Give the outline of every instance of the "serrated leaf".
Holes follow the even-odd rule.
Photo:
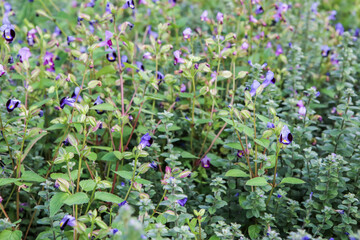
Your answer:
[[[248,177],[249,175],[243,171],[239,169],[232,169],[228,171],[225,175],[227,177]]]
[[[246,182],[246,185],[251,186],[264,186],[268,185],[268,184],[265,178],[263,177],[258,177],[251,179]]]
[[[81,204],[88,203],[89,199],[87,195],[88,194],[86,194],[82,192],[77,192],[79,193],[76,193],[67,197],[67,199],[63,202],[66,204],[71,206],[76,204],[77,205]]]
[[[120,203],[124,200],[123,199],[119,197],[114,194],[106,192],[96,192],[95,195],[95,199],[100,200],[105,202]]]
[[[291,177],[286,177],[285,179],[284,177],[280,183],[281,184],[303,184],[306,182],[302,180],[297,178]]]
[[[82,190],[86,192],[91,191],[93,190],[96,184],[94,180],[90,179],[86,180],[79,181],[81,182],[79,183],[82,189]]]
[[[5,230],[0,233],[0,239],[13,240],[21,240],[22,234],[23,233],[19,230],[13,231],[9,230]]]
[[[50,217],[52,217],[60,210],[63,205],[65,200],[68,198],[69,194],[67,193],[62,192],[58,192],[51,198],[50,203]]]
[[[255,239],[259,237],[259,234],[261,230],[261,227],[257,225],[251,225],[250,227],[249,225],[248,232],[251,239]]]

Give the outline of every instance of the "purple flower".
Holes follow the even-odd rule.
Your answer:
[[[275,127],[274,123],[268,122],[267,124],[267,128],[272,128],[270,129],[274,128],[275,128]]]
[[[43,118],[44,112],[43,110],[40,110],[38,116],[39,114],[40,119],[42,116]]]
[[[272,43],[269,41],[266,46],[266,48],[272,48]]]
[[[63,98],[60,101],[60,107],[62,110],[65,106],[66,105],[71,106],[69,107],[74,107],[75,101],[75,99],[71,98],[69,98],[68,96]]]
[[[143,56],[143,59],[152,59],[151,54],[150,52],[145,52]]]
[[[203,168],[210,168],[210,162],[211,160],[206,154],[205,157],[201,159],[201,164]]]
[[[150,135],[151,134],[147,133],[141,137],[140,144],[141,148],[150,147],[152,145],[153,141],[153,140]]]
[[[181,92],[183,93],[186,92],[186,88],[187,89],[185,84],[181,84],[180,91]]]
[[[104,103],[104,101],[99,97],[101,96],[98,96],[94,103],[94,106],[99,105]],[[103,110],[95,110],[98,114],[102,114],[106,111]]]
[[[244,156],[245,152],[242,150],[238,150],[237,155],[237,157],[242,158]]]
[[[70,43],[76,40],[76,38],[72,36],[68,36],[67,39],[67,44],[70,45]]]
[[[50,52],[46,52],[43,58],[43,65],[46,66],[48,65],[49,67],[45,70],[52,72],[56,71],[55,70],[54,63],[54,54]]]
[[[249,18],[249,22],[252,23],[257,23],[258,21],[254,16],[250,15]]]
[[[155,161],[151,161],[153,162],[149,163],[149,167],[154,168],[152,169],[157,170],[158,167],[156,162]]]
[[[208,21],[209,20],[208,15],[208,11],[206,10],[205,9],[201,15],[200,19],[202,20],[200,21]]]
[[[72,227],[76,226],[76,221],[75,217],[72,216],[67,214],[67,216],[66,214],[62,220],[61,219],[60,225],[60,229],[63,230],[64,230],[64,229],[67,225]]]
[[[56,180],[54,184],[54,186],[57,190],[60,186],[60,184],[58,180]]]
[[[341,23],[338,23],[335,25],[335,29],[337,33],[341,36],[344,32],[344,28],[342,24]]]
[[[309,199],[312,200],[313,194],[313,192],[311,192],[309,196]]]
[[[261,5],[259,4],[256,5],[255,14],[257,15],[263,13],[264,11]]]
[[[54,33],[55,36],[58,36],[62,34],[62,33],[58,26],[55,26]]]
[[[115,62],[117,58],[117,55],[115,51],[109,50],[106,56],[107,60],[110,62]]]
[[[271,82],[271,84],[275,84],[276,80],[274,77],[274,73],[272,71],[268,71],[265,78],[264,82],[262,83],[264,87],[264,88],[268,86]]]
[[[173,8],[176,4],[176,0],[168,0],[169,4],[171,4],[171,5]]]
[[[111,39],[113,35],[113,33],[109,31],[106,31],[105,34],[105,41],[103,41],[97,44],[98,47],[107,46],[110,48],[112,48],[112,43]]]
[[[241,46],[241,47],[243,50],[247,50],[249,46],[250,45],[246,42],[243,42]]]
[[[28,31],[27,36],[27,41],[29,46],[33,46],[35,43],[35,33],[38,32],[34,29],[32,29]]]
[[[330,13],[329,17],[327,18],[330,20],[336,20],[337,11],[336,10],[332,10]]]
[[[120,207],[121,207],[127,204],[128,202],[125,200],[117,205]]]
[[[301,106],[300,108],[299,106],[299,110],[298,113],[303,116],[305,116],[307,111],[305,106]]]
[[[158,38],[158,33],[155,32],[151,30],[152,28],[152,27],[150,24],[148,27],[148,34],[156,39]]]
[[[344,214],[344,210],[335,210],[336,212],[342,215]]]
[[[219,12],[218,11],[216,18],[218,22],[218,23],[223,24],[224,18],[224,17],[223,13]]]
[[[177,65],[177,63],[185,63],[184,59],[182,58],[181,57],[181,52],[180,50],[176,50],[176,52],[175,50],[173,54],[174,56],[174,65]]]
[[[3,19],[3,24],[0,29],[1,32],[3,32],[3,38],[9,43],[11,43],[14,39],[16,34],[15,33],[14,27],[10,22],[7,14],[4,14]]]
[[[257,88],[261,85],[260,84],[257,80],[254,80],[251,86],[250,95],[253,97],[256,93]]]
[[[125,67],[124,63],[129,63],[128,58],[126,55],[122,55],[121,58],[121,65],[123,69]]]
[[[278,198],[282,198],[282,195],[278,194],[277,195]]]
[[[315,97],[319,97],[320,96],[320,92],[318,91],[315,93]],[[312,86],[312,88],[316,91],[317,90],[315,86]]]
[[[283,50],[280,44],[277,45],[276,53],[275,51],[276,56],[278,56],[283,53]]]
[[[158,84],[159,86],[160,84],[164,79],[164,75],[160,72],[158,71],[156,75],[157,79],[158,81],[159,79]]]
[[[190,28],[186,28],[183,32],[183,36],[184,40],[186,40],[190,38],[192,34],[192,30]]]
[[[10,3],[6,2],[4,2],[4,7],[5,13],[8,13],[12,11],[12,5]]]
[[[0,64],[0,77],[6,74],[6,72],[3,66],[3,65]]]
[[[20,107],[21,103],[21,101],[16,99],[9,99],[6,104],[6,107],[8,112],[12,112],[15,108]]]
[[[67,137],[62,143],[64,146],[69,146],[70,144],[69,140],[68,139]]]
[[[321,48],[321,55],[324,57],[328,57],[328,56],[331,51],[331,50],[327,45],[323,45]]]
[[[284,125],[281,131],[279,139],[279,142],[284,144],[287,145],[291,143],[293,139],[293,137],[287,125]]]
[[[186,198],[184,198],[177,201],[177,202],[179,205],[184,206],[186,203],[188,199]]]
[[[114,235],[115,235],[119,230],[115,228],[111,230],[111,234]]]
[[[301,240],[310,240],[311,238],[307,236],[305,236],[301,238],[303,239]]]
[[[137,73],[140,69],[140,71],[145,71],[145,69],[143,63],[139,61],[138,62],[137,60],[136,65],[139,69],[138,71],[137,69]]]
[[[314,2],[311,6],[311,11],[316,14],[317,13],[317,9],[319,4],[318,2]]]
[[[126,2],[124,6],[126,6],[123,8],[128,8],[128,7],[132,9],[136,8],[135,7],[134,2],[133,0],[126,0]]]
[[[81,102],[83,100],[79,93],[80,93],[80,87],[76,87],[73,94],[72,94],[71,98],[75,99],[76,101],[76,98],[78,102]]]

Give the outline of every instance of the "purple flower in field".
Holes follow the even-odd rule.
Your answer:
[[[354,37],[358,38],[360,35],[360,28],[356,28],[354,32]]]
[[[342,24],[341,23],[337,23],[335,26],[335,29],[336,31],[340,36],[343,35],[344,31],[344,28]]]
[[[94,102],[94,106],[99,105],[104,103],[104,102],[99,95],[96,100]],[[98,114],[102,114],[106,112],[103,110],[95,110]]]
[[[249,45],[246,41],[242,43],[241,47],[243,50],[247,50],[249,46]]]
[[[261,85],[260,84],[257,80],[254,80],[251,86],[250,95],[253,97],[256,93],[257,88]]]
[[[35,43],[35,35],[37,31],[34,29],[32,29],[28,31],[27,36],[27,41],[29,46],[33,46]]]
[[[215,82],[216,78],[217,80],[217,72],[215,71],[211,73],[211,79],[210,81],[211,83]]]
[[[55,26],[54,33],[55,36],[60,36],[62,33],[60,29],[59,30],[58,26]]]
[[[150,135],[151,134],[147,133],[146,134],[142,136],[140,142],[139,146],[141,146],[141,148],[150,147],[152,145],[153,141],[153,140]]]
[[[173,8],[176,4],[176,0],[168,0],[169,4],[171,4],[171,5]]]
[[[115,229],[111,229],[111,234],[114,235],[119,231],[118,229],[114,228]]]
[[[268,71],[265,78],[264,82],[262,83],[264,87],[264,88],[268,86],[271,82],[271,84],[275,84],[276,80],[274,76],[274,73],[272,71]]]
[[[60,101],[60,107],[62,110],[65,106],[66,105],[71,106],[69,107],[74,107],[75,101],[75,99],[71,98],[67,96],[67,97],[62,98]]]
[[[249,18],[249,22],[251,23],[255,23],[255,24],[259,21],[252,15],[250,15]]]
[[[276,53],[275,51],[276,56],[278,56],[283,53],[283,50],[280,44],[277,45]]]
[[[151,54],[150,52],[145,52],[143,56],[143,59],[152,59]]]
[[[162,84],[160,83],[163,82],[164,78],[164,75],[160,72],[158,71],[156,74],[157,80],[159,80],[158,83],[158,85]]]
[[[255,14],[257,15],[263,13],[264,11],[261,5],[259,4],[256,5]]]
[[[143,63],[139,61],[138,62],[137,60],[136,65],[139,69],[138,71],[137,69],[137,73],[140,69],[140,71],[145,71],[145,69]]]
[[[186,93],[186,89],[187,89],[185,84],[181,84],[180,88],[180,92],[184,93],[185,91]]]
[[[12,11],[13,9],[12,10],[12,5],[10,3],[6,2],[4,2],[4,9],[6,14]]]
[[[183,36],[184,40],[186,40],[190,38],[192,34],[192,30],[190,28],[186,28],[183,32]]]
[[[14,39],[16,34],[15,33],[15,29],[13,25],[10,22],[7,14],[4,14],[3,19],[3,24],[0,29],[0,30],[3,34],[3,38],[9,43],[11,43]]]
[[[311,192],[309,196],[309,199],[312,200],[313,194],[313,192]]]
[[[271,129],[275,128],[275,127],[274,123],[268,122],[267,124],[267,128],[271,128]]]
[[[315,97],[319,97],[320,96],[320,92],[318,90],[315,94]],[[314,86],[311,87],[316,91],[318,89]]]
[[[15,108],[20,107],[21,103],[21,101],[16,99],[9,99],[6,104],[6,107],[8,112],[12,112]]]
[[[335,53],[330,56],[330,61],[332,65],[339,65],[339,62],[338,55]]]
[[[318,2],[314,2],[311,6],[311,11],[316,14],[317,14],[317,10],[319,3]]]
[[[40,110],[38,116],[39,114],[40,119],[42,116],[43,118],[44,112],[43,110]]]
[[[115,51],[111,50],[110,49],[106,55],[107,60],[110,62],[115,62],[117,58],[117,55]]]
[[[111,39],[113,35],[113,33],[109,31],[106,31],[105,34],[105,41],[103,41],[99,43],[98,42],[98,47],[107,46],[110,48],[112,48],[112,43]]]
[[[201,159],[201,166],[204,168],[210,168],[210,162],[211,160],[206,154],[205,157]]]
[[[154,161],[150,163],[149,162],[149,167],[154,168],[152,169],[157,170],[158,167],[156,162]]]
[[[344,210],[335,210],[336,212],[342,215],[343,213],[344,215]]]
[[[54,184],[54,186],[57,190],[60,186],[60,184],[58,180],[56,180]]]
[[[173,54],[174,56],[174,65],[177,65],[177,63],[185,63],[184,59],[182,58],[181,57],[181,52],[180,50],[176,50],[176,52],[175,50]]]
[[[216,18],[218,22],[218,23],[223,24],[224,18],[224,17],[223,13],[219,12],[218,11]]]
[[[329,16],[328,19],[331,20],[336,20],[337,11],[336,10],[332,10],[334,11],[331,11]]]
[[[324,57],[328,57],[328,56],[331,51],[331,47],[330,49],[327,45],[323,45],[321,48],[321,55]]]
[[[28,61],[28,60],[31,55],[30,49],[26,47],[22,48],[19,51],[20,58],[20,62]]]
[[[3,65],[0,64],[0,77],[6,74],[6,72],[3,66]]]
[[[90,2],[86,4],[86,7],[90,7],[94,8],[95,6],[95,1],[97,0],[91,0]]]
[[[238,150],[237,155],[237,157],[242,158],[244,156],[245,152],[242,150]]]
[[[301,240],[310,240],[311,238],[307,236],[305,236],[301,238],[303,239]]]
[[[56,71],[55,70],[54,63],[54,54],[50,52],[46,52],[43,58],[43,64],[44,66],[48,65],[49,67],[45,70],[52,72]]]
[[[281,131],[279,139],[279,142],[287,145],[291,143],[293,139],[293,137],[287,125],[284,125]]]
[[[147,31],[148,34],[156,39],[158,38],[158,33],[151,30],[152,28],[152,27],[150,24],[148,27],[148,33]]]
[[[63,230],[64,230],[64,229],[67,225],[72,227],[76,226],[76,221],[75,217],[72,216],[67,214],[68,215],[65,215],[63,219],[60,222],[60,229]]]
[[[269,42],[267,42],[266,48],[272,48],[272,44],[269,40]]]
[[[70,144],[69,140],[68,139],[67,137],[62,143],[64,146],[69,146]]]
[[[188,199],[186,198],[184,198],[177,201],[177,203],[181,206],[185,206],[186,203]]]
[[[123,7],[124,9],[129,8],[134,9],[135,8],[134,1],[132,0],[126,0],[126,2]]]
[[[77,39],[73,36],[68,36],[67,39],[67,44],[70,45],[70,43],[76,40]]]
[[[208,11],[206,10],[205,9],[201,15],[200,19],[202,20],[200,21],[209,21],[208,15]]]
[[[122,55],[121,58],[121,65],[123,69],[125,67],[124,63],[129,63],[128,58],[126,55]]]
[[[282,195],[281,194],[277,194],[278,199],[279,198],[282,198]]]
[[[120,207],[121,207],[127,204],[128,202],[125,200],[117,205]]]
[[[79,93],[80,93],[80,87],[76,87],[71,97],[72,98],[76,100],[76,98],[78,102],[81,102],[83,100]]]
[[[300,108],[299,106],[299,111],[298,112],[300,115],[305,116],[307,111],[306,112],[306,107],[305,106],[301,106]]]

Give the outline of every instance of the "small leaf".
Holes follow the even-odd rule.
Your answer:
[[[33,172],[29,171],[26,171],[22,174],[21,179],[25,181],[36,182],[44,182],[45,180],[46,179]]]
[[[80,181],[80,185],[83,191],[88,192],[88,191],[92,191],[94,188],[96,184],[94,180],[90,179],[86,180],[84,180]]]
[[[228,147],[233,148],[237,150],[243,150],[243,148],[242,148],[240,143],[226,143],[226,146],[230,146]]]
[[[249,175],[243,171],[239,169],[232,169],[228,171],[225,175],[225,176],[230,177],[248,177]]]
[[[92,107],[89,109],[96,110],[112,111],[114,111],[117,109],[114,106],[109,103],[102,103],[104,104],[99,104]]]
[[[86,194],[82,192],[79,192],[69,196],[68,197],[64,202],[65,204],[70,205],[77,205],[81,204],[88,203],[89,199],[87,195]]]
[[[265,178],[263,177],[258,177],[251,179],[246,182],[246,185],[251,186],[264,186],[268,185],[268,184]]]
[[[186,151],[184,151],[181,153],[181,157],[184,158],[196,159],[198,157]]]
[[[306,182],[302,180],[297,178],[291,177],[286,177],[285,179],[284,177],[280,183],[281,184],[303,184]]]
[[[68,193],[58,192],[51,198],[50,203],[50,217],[52,217],[60,210],[63,205],[65,200],[66,200],[69,195]]]
[[[95,195],[95,199],[97,199],[105,202],[120,203],[124,200],[123,199],[113,194],[106,192],[96,192]]]
[[[132,172],[126,171],[114,171],[116,174],[123,178],[130,180],[132,177]]]
[[[1,186],[13,183],[18,181],[21,179],[9,178],[0,178],[0,186]]]
[[[0,233],[0,239],[13,240],[21,240],[22,234],[23,233],[19,230],[13,231],[9,230],[5,230]]]
[[[96,78],[98,78],[100,76],[107,74],[111,74],[116,73],[116,72],[115,68],[111,65],[107,65],[96,73]]]

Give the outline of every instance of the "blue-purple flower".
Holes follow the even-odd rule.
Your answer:
[[[76,221],[75,217],[72,216],[67,214],[67,216],[66,214],[62,220],[61,219],[60,225],[60,229],[63,230],[64,230],[64,229],[67,225],[72,227],[76,226]]]
[[[275,127],[274,123],[268,122],[267,124],[267,128],[274,129],[272,128],[276,128]]]
[[[336,10],[332,10],[330,13],[329,17],[327,18],[330,20],[336,20],[337,11]]]
[[[46,52],[43,58],[43,65],[46,66],[50,66],[45,70],[52,72],[56,71],[55,70],[54,63],[54,54],[50,52]]]
[[[128,7],[132,9],[136,8],[135,7],[134,2],[133,0],[126,0],[126,2],[124,6],[124,8],[128,8]]]
[[[311,11],[316,14],[317,13],[317,9],[319,4],[318,2],[314,2],[311,6]]]
[[[21,103],[21,101],[16,99],[9,99],[6,104],[6,107],[8,112],[12,112],[15,108],[20,107]]]
[[[203,168],[210,168],[210,162],[211,160],[206,154],[205,157],[201,159],[201,164]]]
[[[271,82],[271,84],[275,84],[276,80],[274,76],[274,73],[272,71],[268,71],[265,78],[264,82],[262,83],[264,87],[264,88],[268,86]]]
[[[224,17],[223,13],[219,12],[218,11],[216,18],[218,22],[218,23],[223,24],[224,18]]]
[[[337,33],[341,36],[344,32],[344,28],[342,24],[341,23],[338,23],[335,25],[335,29]]]
[[[74,107],[75,101],[75,99],[73,98],[71,98],[67,96],[63,98],[60,101],[60,107],[62,110],[65,106],[66,105],[71,106],[69,107]]]
[[[257,15],[263,13],[264,11],[261,5],[259,4],[256,5],[255,14]]]
[[[140,70],[141,71],[145,71],[145,69],[143,63],[139,61],[138,62],[137,60],[136,65],[138,68],[139,70],[136,71],[138,72]]]
[[[34,29],[32,29],[28,31],[27,36],[27,41],[29,46],[33,46],[35,43],[35,33],[38,32]]]
[[[204,10],[200,17],[201,21],[209,21],[208,15],[208,11],[206,10]]]
[[[3,34],[3,38],[9,43],[11,43],[14,39],[16,34],[15,33],[15,29],[13,25],[10,22],[7,14],[4,14],[3,19],[3,24],[0,29],[0,30]]]
[[[242,150],[238,150],[237,155],[237,157],[242,158],[244,156],[245,152]]]
[[[6,72],[2,64],[0,64],[0,77],[6,74]]]
[[[76,40],[77,39],[73,36],[68,36],[67,39],[67,44],[70,45],[70,43]]]
[[[80,87],[76,87],[73,94],[72,94],[71,98],[75,99],[76,101],[76,98],[78,102],[82,102],[83,99],[82,98],[79,93],[80,93]]]
[[[39,114],[40,119],[42,116],[43,118],[44,112],[43,110],[40,110],[38,116]]]
[[[184,198],[177,201],[177,203],[181,206],[185,206],[186,203],[188,199],[186,198]]]
[[[158,83],[159,86],[162,81],[163,83],[164,78],[164,75],[160,72],[158,71],[156,74],[157,80],[159,80]]]
[[[275,51],[276,56],[278,56],[283,53],[283,50],[280,44],[277,45],[276,53]]]
[[[192,30],[190,28],[186,28],[183,32],[183,36],[184,40],[186,40],[190,38],[192,34]]]
[[[138,144],[142,147],[140,148],[150,147],[152,145],[153,141],[153,140],[150,135],[151,134],[147,133],[141,137],[140,144]]]
[[[326,45],[323,45],[321,48],[321,55],[324,57],[328,57],[329,53],[331,52],[331,48]]]
[[[104,46],[109,46],[107,47],[112,48],[112,43],[111,39],[113,35],[113,33],[109,31],[105,31],[105,41],[103,41],[97,44],[97,46],[101,47]]]
[[[110,62],[115,62],[117,58],[117,55],[115,51],[111,50],[109,50],[106,56],[107,60]]]
[[[115,229],[111,229],[111,234],[114,235],[119,231],[118,229],[114,228]]]
[[[257,80],[254,80],[251,86],[250,94],[252,97],[255,96],[257,88],[261,85],[260,84]]]
[[[186,93],[186,85],[185,84],[181,84],[180,88],[180,92],[184,93],[185,91]]]
[[[153,162],[149,163],[149,167],[154,168],[152,169],[157,170],[158,167],[156,162],[155,161],[151,161]]]
[[[293,137],[287,125],[284,125],[282,129],[280,134],[279,141],[281,143],[288,145],[292,142],[293,138]]]
[[[174,56],[174,65],[177,65],[179,63],[185,63],[184,59],[182,58],[181,57],[181,52],[180,50],[176,50],[176,52],[175,50],[173,54]]]
[[[128,202],[125,200],[117,205],[120,207],[121,207],[127,204]]]
[[[123,69],[125,67],[124,63],[129,63],[128,58],[126,55],[122,55],[121,58],[121,65]]]
[[[100,97],[101,96],[98,96],[94,103],[94,106],[101,104],[105,103],[104,102]],[[102,114],[106,111],[103,110],[95,110],[98,114]]]

